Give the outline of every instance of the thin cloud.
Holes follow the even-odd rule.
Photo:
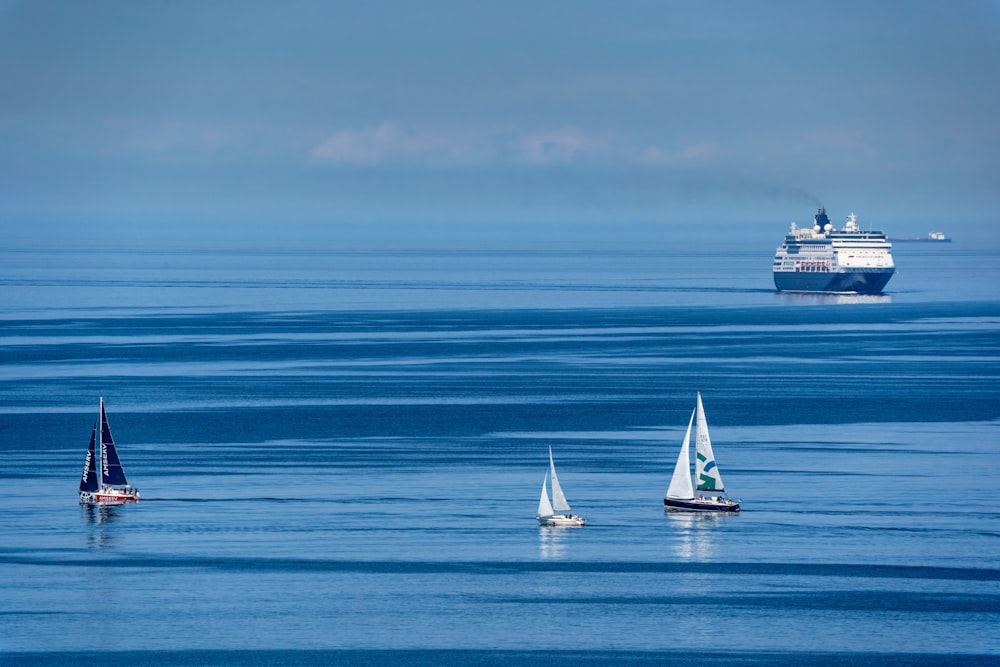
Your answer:
[[[669,151],[656,146],[651,146],[638,150],[633,153],[636,162],[649,165],[678,165],[709,162],[720,155],[720,147],[716,142],[705,140],[688,144],[675,150]]]
[[[537,132],[518,138],[514,144],[515,154],[519,161],[537,164],[565,163],[581,157],[609,152],[604,143],[593,136],[575,128],[565,128],[556,130]]]
[[[358,129],[347,129],[337,132],[312,150],[311,156],[317,160],[353,164],[377,164],[419,154],[427,151],[427,146],[417,138],[408,135],[395,123],[386,122],[377,126]]]
[[[667,150],[630,139],[572,127],[525,130],[474,127],[441,129],[409,128],[393,121],[386,121],[376,125],[339,130],[310,151],[310,161],[316,164],[364,165],[371,166],[409,164],[452,166],[457,165],[491,164],[556,165],[598,160],[614,163],[655,164],[673,164],[710,159],[718,153],[718,146],[712,141],[695,142],[673,150]]]
[[[313,161],[357,165],[375,165],[401,163],[466,164],[488,160],[492,151],[487,142],[469,131],[445,132],[423,129],[407,129],[394,122],[387,121],[378,125],[338,131],[313,149],[310,154]]]

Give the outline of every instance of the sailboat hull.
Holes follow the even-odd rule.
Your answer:
[[[80,503],[87,505],[115,505],[139,501],[140,495],[137,490],[109,489],[96,492],[80,492]]]
[[[543,517],[536,517],[541,526],[558,527],[577,527],[584,526],[585,522],[584,518],[578,515],[552,515]]]
[[[720,497],[685,499],[664,498],[664,506],[666,511],[687,511],[710,512],[721,512],[734,513],[740,511],[740,507],[739,502]]]

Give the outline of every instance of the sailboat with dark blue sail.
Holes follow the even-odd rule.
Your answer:
[[[128,482],[110,429],[102,397],[101,396],[99,413],[91,436],[79,489],[80,503],[90,505],[111,505],[137,501],[141,498],[139,491]]]

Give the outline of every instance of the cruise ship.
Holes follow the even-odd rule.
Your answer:
[[[821,292],[875,294],[882,292],[895,270],[890,244],[884,232],[861,230],[853,213],[849,216],[842,230],[837,230],[829,220],[824,208],[819,208],[811,228],[800,228],[793,222],[789,231],[774,257],[773,272],[775,286],[780,291]]]

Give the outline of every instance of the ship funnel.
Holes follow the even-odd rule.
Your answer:
[[[832,227],[824,207],[820,207],[814,219],[814,231],[819,232],[824,232],[829,231]]]

